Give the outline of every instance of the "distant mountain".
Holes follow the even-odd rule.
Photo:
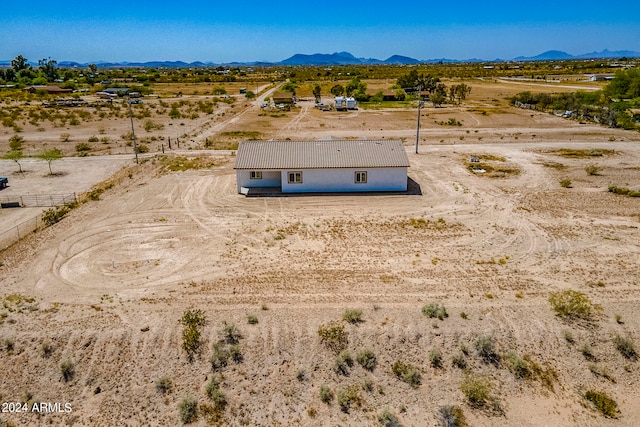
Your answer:
[[[384,60],[372,58],[359,58],[345,51],[328,54],[317,53],[313,54],[296,54],[279,62],[267,62],[263,61],[220,63],[198,61],[189,63],[181,61],[118,62],[94,62],[99,68],[133,67],[173,68],[222,66],[233,67],[270,66],[279,65],[292,66],[311,65],[329,66],[334,65],[386,64],[409,65],[422,63],[439,64],[449,63],[502,62],[502,59],[489,60],[474,58],[462,60],[456,59],[439,58],[422,60],[400,55],[393,55]],[[529,57],[521,56],[511,59],[515,61],[541,61],[587,59],[640,58],[640,52],[626,50],[612,51],[605,49],[603,51],[574,55],[558,50],[549,50],[538,55]],[[59,61],[58,66],[64,68],[86,68],[89,63],[80,63],[72,61]],[[11,67],[11,60],[0,60],[0,67]],[[37,63],[29,63],[36,68]]]
[[[640,52],[630,51],[610,51],[606,49],[600,52],[594,52],[578,55],[572,55],[562,51],[553,50],[547,51],[536,56],[528,57],[521,56],[513,59],[515,61],[534,61],[557,60],[586,59],[607,59],[627,57],[628,58],[635,58],[640,57]]]

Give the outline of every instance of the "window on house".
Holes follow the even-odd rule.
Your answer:
[[[251,171],[250,174],[250,179],[262,179],[262,172],[260,171]]]
[[[365,171],[356,171],[355,174],[355,183],[366,183],[367,181],[367,172]]]
[[[302,172],[300,171],[297,171],[293,172],[288,172],[288,183],[302,183]]]

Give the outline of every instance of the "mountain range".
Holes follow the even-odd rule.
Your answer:
[[[626,50],[618,51],[610,51],[606,49],[599,52],[593,52],[577,55],[572,55],[566,52],[555,50],[550,50],[535,56],[528,57],[519,56],[510,60],[498,59],[491,60],[474,58],[462,60],[442,58],[422,60],[400,55],[394,55],[384,60],[372,58],[358,58],[348,52],[337,52],[330,54],[317,53],[313,54],[297,54],[278,62],[242,62],[220,63],[198,61],[189,63],[181,61],[118,62],[95,62],[96,66],[105,68],[114,67],[156,67],[169,68],[202,67],[222,65],[231,66],[293,66],[314,65],[318,66],[383,64],[408,65],[423,63],[449,63],[482,62],[527,61],[571,60],[592,59],[640,58],[640,52]],[[87,67],[89,63],[80,63],[72,61],[59,61],[57,65],[64,68],[78,67],[83,68]],[[11,60],[0,60],[0,67],[10,67]]]

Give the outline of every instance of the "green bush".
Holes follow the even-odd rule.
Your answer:
[[[356,359],[359,364],[365,369],[371,371],[375,369],[377,361],[375,354],[370,349],[364,349],[358,353]]]
[[[585,393],[584,398],[592,403],[605,417],[612,418],[617,418],[618,414],[618,409],[616,401],[609,397],[606,393],[593,390],[589,390]]]
[[[590,164],[585,167],[585,171],[588,175],[592,176],[594,175],[598,175],[601,169],[600,167],[594,164]]]
[[[410,364],[397,360],[392,366],[392,371],[396,377],[402,381],[407,383],[413,388],[417,388],[421,383],[421,375],[417,369],[417,368]]]
[[[247,318],[247,323],[253,325],[258,324],[258,320],[257,316],[253,315],[248,315]]]
[[[189,308],[184,312],[180,322],[183,326],[182,336],[183,340],[182,347],[187,353],[188,360],[192,362],[199,352],[201,344],[200,337],[201,339],[201,330],[206,323],[206,317],[203,311],[199,309],[193,309]]]
[[[527,379],[531,377],[532,373],[526,360],[521,357],[514,351],[511,351],[507,353],[505,360],[508,370],[513,373],[516,378],[521,379]]]
[[[559,316],[564,318],[590,320],[592,316],[593,305],[588,297],[584,293],[568,289],[569,290],[560,291],[551,293],[549,299],[552,309]]]
[[[338,352],[346,347],[348,340],[344,325],[336,321],[329,321],[331,322],[319,326],[318,331],[322,343],[328,348],[334,351]]]
[[[156,381],[156,388],[158,392],[164,395],[170,393],[173,387],[173,383],[171,379],[167,376],[163,376]]]
[[[490,336],[483,336],[476,339],[475,346],[477,353],[482,359],[486,363],[490,363],[496,365],[500,362],[500,358],[498,354],[495,349],[493,338]]]
[[[334,393],[333,392],[329,387],[325,385],[321,385],[320,390],[319,392],[321,401],[326,404],[330,404],[334,397]]]
[[[75,365],[73,361],[69,360],[64,360],[60,365],[60,367],[61,373],[65,382],[67,382],[71,381],[74,377],[76,372],[75,369]]]
[[[196,421],[198,418],[198,402],[196,398],[191,396],[187,396],[182,399],[178,404],[180,419],[184,424],[189,424]]]
[[[81,142],[81,143],[76,144],[75,148],[76,152],[80,153],[84,153],[88,152],[92,150],[92,148],[90,144],[85,142]]]
[[[634,361],[638,359],[638,355],[634,347],[633,342],[629,339],[617,335],[614,339],[614,343],[618,351],[626,358]]]
[[[226,396],[220,388],[218,381],[214,378],[212,378],[207,385],[205,390],[208,398],[212,401],[214,405],[214,409],[218,411],[223,411],[227,403]]]
[[[352,384],[338,391],[337,396],[337,400],[340,407],[343,412],[347,413],[353,404],[360,405],[361,403],[361,399],[359,393],[359,388],[356,384]]]
[[[443,368],[443,359],[441,351],[438,349],[432,349],[429,353],[429,359],[430,363],[433,368],[439,369]]]
[[[489,410],[493,412],[502,413],[502,408],[499,401],[492,394],[494,386],[488,378],[473,374],[466,377],[462,383],[460,388],[467,400],[467,402],[472,408]]]
[[[42,220],[48,227],[60,221],[71,209],[68,205],[61,205],[45,210],[42,214]]]
[[[215,343],[213,346],[213,353],[210,359],[211,366],[213,371],[215,372],[227,366],[229,358],[231,357],[230,352],[225,348],[223,344],[219,343]]]
[[[353,365],[353,360],[348,349],[343,349],[339,354],[334,364],[333,369],[336,374],[340,375],[349,376],[349,370]]]
[[[362,310],[358,309],[346,309],[343,314],[343,320],[349,323],[354,324],[360,323],[363,322],[362,315]]]
[[[462,369],[466,369],[467,367],[467,362],[464,354],[463,353],[459,353],[459,354],[453,356],[452,361],[452,365],[457,368]]]
[[[468,426],[466,419],[463,412],[462,408],[456,405],[446,405],[440,407],[438,411],[442,425],[444,427],[464,427]]]
[[[236,363],[242,363],[243,361],[243,355],[238,345],[231,345],[229,348],[229,355],[232,360]]]
[[[387,409],[385,409],[379,414],[378,415],[378,420],[383,427],[399,427],[400,425],[398,418],[392,413]]]
[[[449,316],[444,305],[440,306],[439,304],[431,304],[423,306],[422,310],[422,314],[430,318],[438,318],[439,320],[443,320]]]
[[[565,188],[571,188],[572,182],[570,179],[563,179],[561,180],[560,181],[560,185]]]
[[[229,324],[223,321],[222,335],[225,342],[229,344],[237,344],[242,337],[242,336],[238,328],[233,324]]]

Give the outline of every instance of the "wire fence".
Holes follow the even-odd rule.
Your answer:
[[[77,201],[75,193],[68,195],[36,195],[10,196],[0,197],[0,203],[3,207],[53,207],[75,202]],[[4,231],[0,231],[0,250],[3,250],[24,237],[30,233],[36,232],[46,227],[43,217],[43,212],[34,217],[18,224]]]
[[[19,204],[20,207],[51,207],[73,202],[77,201],[76,193],[64,195],[47,194],[49,195],[24,195],[6,196],[0,197],[0,204],[4,205]],[[16,206],[8,206],[12,208]]]

